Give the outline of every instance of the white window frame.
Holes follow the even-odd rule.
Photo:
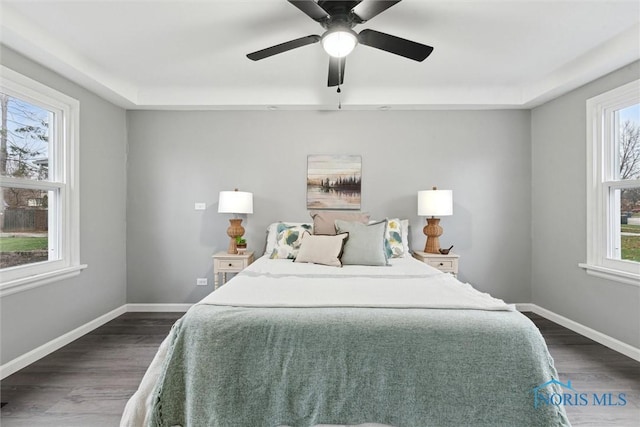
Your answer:
[[[640,286],[640,263],[632,261],[619,259],[620,229],[620,207],[615,190],[640,186],[640,180],[619,180],[615,170],[616,164],[615,159],[618,154],[616,141],[618,128],[613,112],[640,102],[640,79],[627,84],[587,100],[587,258],[586,263],[579,264],[588,274],[623,283]]]
[[[54,144],[50,152],[50,157],[57,166],[49,181],[33,181],[8,177],[0,177],[2,185],[20,188],[42,189],[58,195],[49,205],[49,251],[55,255],[47,261],[7,268],[0,270],[0,297],[12,294],[78,275],[87,265],[80,264],[79,173],[79,101],[1,65],[0,68],[0,89],[4,93],[42,107],[55,113]]]

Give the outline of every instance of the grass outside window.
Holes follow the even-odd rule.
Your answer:
[[[48,237],[0,237],[0,253],[9,252],[24,252],[38,250],[48,250]]]
[[[31,236],[9,235],[0,237],[0,269],[26,265],[46,261],[48,260],[48,238],[46,235],[42,236]]]
[[[622,248],[621,259],[640,262],[640,225],[621,224],[621,233],[632,233],[630,234],[622,234],[621,239]]]

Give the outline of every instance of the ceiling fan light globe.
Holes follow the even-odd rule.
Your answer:
[[[356,34],[353,31],[345,29],[335,30],[327,31],[322,37],[322,44],[324,49],[330,56],[338,58],[344,57],[353,51],[358,42]]]

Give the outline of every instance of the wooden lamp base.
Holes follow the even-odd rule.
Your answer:
[[[230,238],[230,241],[228,249],[228,254],[237,254],[237,247],[236,238],[244,235],[245,231],[241,224],[242,220],[241,218],[236,218],[234,219],[230,219],[230,225],[227,230],[227,234]]]
[[[435,254],[439,254],[440,245],[439,240],[439,236],[443,235],[443,228],[439,225],[440,219],[432,217],[426,219],[427,223],[423,229],[423,233],[427,236],[424,252],[429,253]]]

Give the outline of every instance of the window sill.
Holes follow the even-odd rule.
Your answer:
[[[635,286],[640,286],[640,274],[636,274],[628,272],[593,265],[582,263],[578,267],[584,268],[587,274],[601,278]]]
[[[0,298],[13,294],[31,289],[57,281],[70,278],[79,275],[81,271],[88,267],[85,263],[82,265],[68,267],[44,273],[17,279],[0,284]]]

